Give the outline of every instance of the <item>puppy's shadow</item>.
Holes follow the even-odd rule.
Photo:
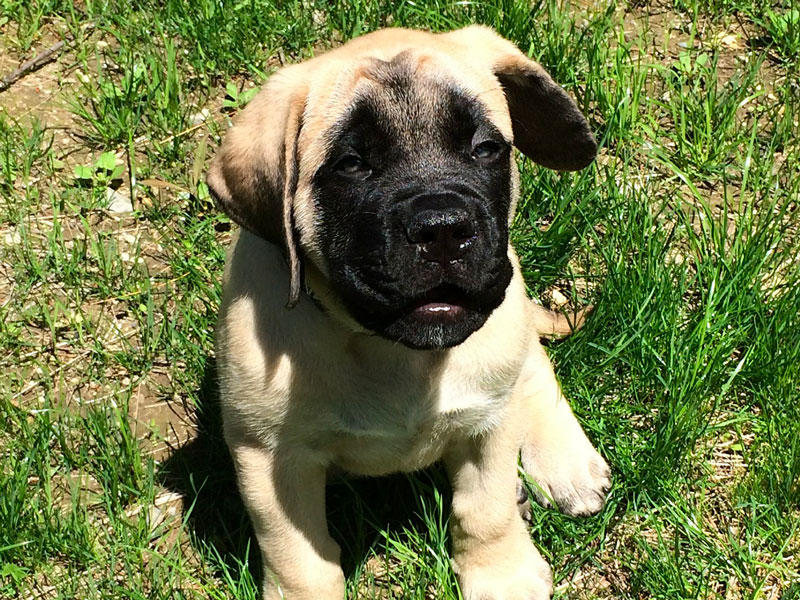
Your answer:
[[[405,532],[425,532],[427,528],[425,518],[426,512],[430,518],[431,506],[435,497],[434,488],[440,491],[443,505],[449,508],[450,488],[443,470],[438,464],[419,472],[374,478],[337,479],[327,486],[326,499],[329,530],[333,538],[339,543],[342,550],[341,562],[346,575],[350,575],[370,552],[374,548],[383,546],[385,542],[385,531],[391,531],[393,537],[403,536]]]
[[[237,487],[233,463],[223,436],[215,360],[208,356],[203,380],[194,411],[197,433],[193,440],[174,450],[158,470],[159,481],[164,487],[183,496],[184,518],[196,546],[203,548],[212,547],[228,566],[235,569],[242,564],[250,564],[255,581],[261,580],[261,561],[253,530]],[[445,504],[449,504],[449,486],[441,468],[435,467],[414,475],[399,475],[377,478],[333,479],[325,491],[330,534],[342,548],[341,562],[346,575],[350,575],[363,561],[371,549],[383,543],[385,528],[394,531],[424,531],[423,504],[433,499],[433,487],[440,489]]]

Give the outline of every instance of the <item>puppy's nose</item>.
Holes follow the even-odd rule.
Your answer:
[[[463,257],[475,239],[475,227],[467,211],[462,208],[420,210],[414,214],[407,227],[407,236],[410,243],[416,245],[425,260],[439,263],[443,266],[456,261]]]

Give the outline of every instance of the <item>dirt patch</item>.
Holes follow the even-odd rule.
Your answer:
[[[133,433],[140,441],[144,450],[158,462],[164,461],[175,449],[182,447],[196,437],[197,427],[194,417],[194,412],[187,399],[178,395],[174,390],[167,367],[158,365],[154,367],[146,379],[137,385],[133,391],[129,403],[129,419]]]
[[[68,79],[68,72],[74,61],[74,55],[68,51],[70,46],[66,45],[55,54],[55,60],[23,76],[0,94],[0,111],[12,119],[26,125],[35,120],[57,133],[54,139],[57,148],[73,142],[67,131],[73,126],[73,116],[66,106],[66,100],[74,91],[71,84],[75,81]],[[7,76],[16,70],[27,60],[46,50],[58,42],[64,40],[63,34],[51,26],[43,30],[40,40],[31,50],[29,55],[22,56],[0,37],[0,77]]]

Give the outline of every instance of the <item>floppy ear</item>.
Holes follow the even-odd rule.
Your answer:
[[[558,85],[540,65],[523,54],[517,47],[488,28],[480,26],[473,26],[449,34],[477,60],[487,65],[498,79],[505,93],[511,118],[515,146],[524,154],[539,164],[552,169],[570,171],[582,169],[591,163],[597,152],[597,145],[586,120],[575,103],[563,88]]]
[[[289,67],[272,76],[267,84],[237,117],[232,128],[226,134],[208,172],[207,181],[211,195],[223,211],[242,227],[282,248],[291,273],[288,307],[297,304],[300,293],[301,267],[293,221],[293,201],[297,183],[297,140],[300,129],[306,94],[305,87],[296,67]]]

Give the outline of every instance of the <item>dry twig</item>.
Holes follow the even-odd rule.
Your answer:
[[[54,44],[49,48],[31,59],[23,63],[19,68],[9,75],[0,80],[0,92],[4,91],[17,81],[29,73],[36,70],[57,59],[57,54],[65,45],[65,41],[62,40]]]

